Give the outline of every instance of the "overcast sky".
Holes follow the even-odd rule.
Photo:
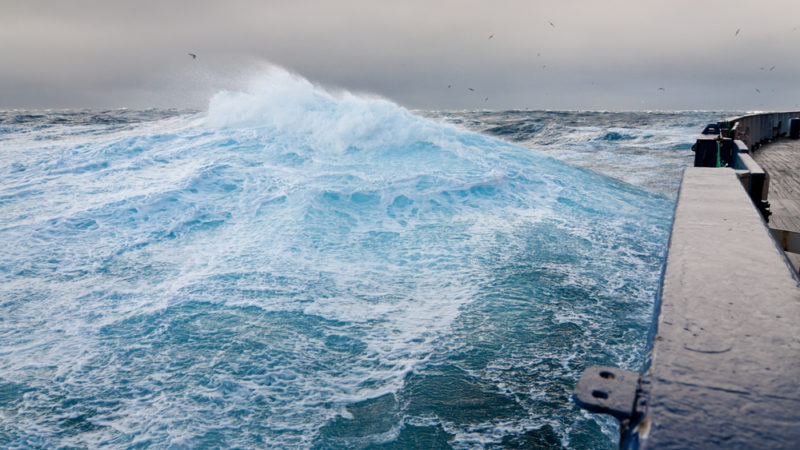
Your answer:
[[[0,109],[27,108],[206,107],[210,95],[222,89],[240,89],[267,64],[280,65],[320,85],[380,95],[411,109],[698,109],[754,110],[798,109],[800,95],[800,0],[724,1],[685,0],[419,1],[183,1],[26,1],[0,0]]]

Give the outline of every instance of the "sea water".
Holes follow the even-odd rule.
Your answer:
[[[217,93],[204,111],[4,111],[0,115],[0,444],[4,447],[133,447],[420,448],[530,447],[613,448],[617,441],[615,421],[579,410],[570,392],[586,365],[602,364],[637,370],[642,362],[681,169],[691,163],[691,142],[704,123],[719,115],[693,112],[666,113],[410,111],[383,99],[321,89],[297,76],[275,70],[245,91]]]

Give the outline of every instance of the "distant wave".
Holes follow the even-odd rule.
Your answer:
[[[601,112],[585,111],[563,112],[531,111],[499,111],[494,113],[478,112],[426,112],[426,116],[456,124],[530,148],[571,164],[612,177],[647,190],[671,197],[676,193],[682,170],[692,158],[690,149],[698,131],[705,124],[732,113],[718,112]]]
[[[614,141],[629,140],[636,139],[636,137],[628,134],[624,134],[617,132],[613,131],[605,134],[600,140],[607,141]]]

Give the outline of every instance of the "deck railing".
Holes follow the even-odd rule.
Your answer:
[[[749,149],[756,149],[764,142],[789,133],[789,123],[790,119],[800,117],[800,112],[795,111],[793,112],[776,112],[751,114],[728,119],[733,134],[732,138],[740,140],[744,142]]]

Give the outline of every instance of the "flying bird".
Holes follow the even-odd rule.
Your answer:
[[[470,91],[474,91],[474,89],[470,87],[470,88],[467,89]]]
[[[661,87],[659,87],[658,90],[661,91],[665,91],[665,88]]]
[[[488,40],[491,40],[494,36],[494,34],[491,34],[488,38]]]
[[[188,53],[189,56],[191,56],[193,60],[197,58],[197,55],[193,53]]]
[[[448,87],[449,90],[451,87],[451,86],[449,83],[447,87]]]
[[[555,26],[553,22],[552,21],[548,21],[549,25],[554,28],[555,28]]]
[[[735,37],[738,36],[741,30],[740,28],[738,29],[737,29],[734,35]]]
[[[770,67],[769,71],[773,71],[774,70],[776,66],[774,66],[774,65]]]
[[[761,91],[757,88],[755,88],[755,91],[760,94]]]
[[[488,102],[488,97],[485,97],[485,100],[483,101]]]

